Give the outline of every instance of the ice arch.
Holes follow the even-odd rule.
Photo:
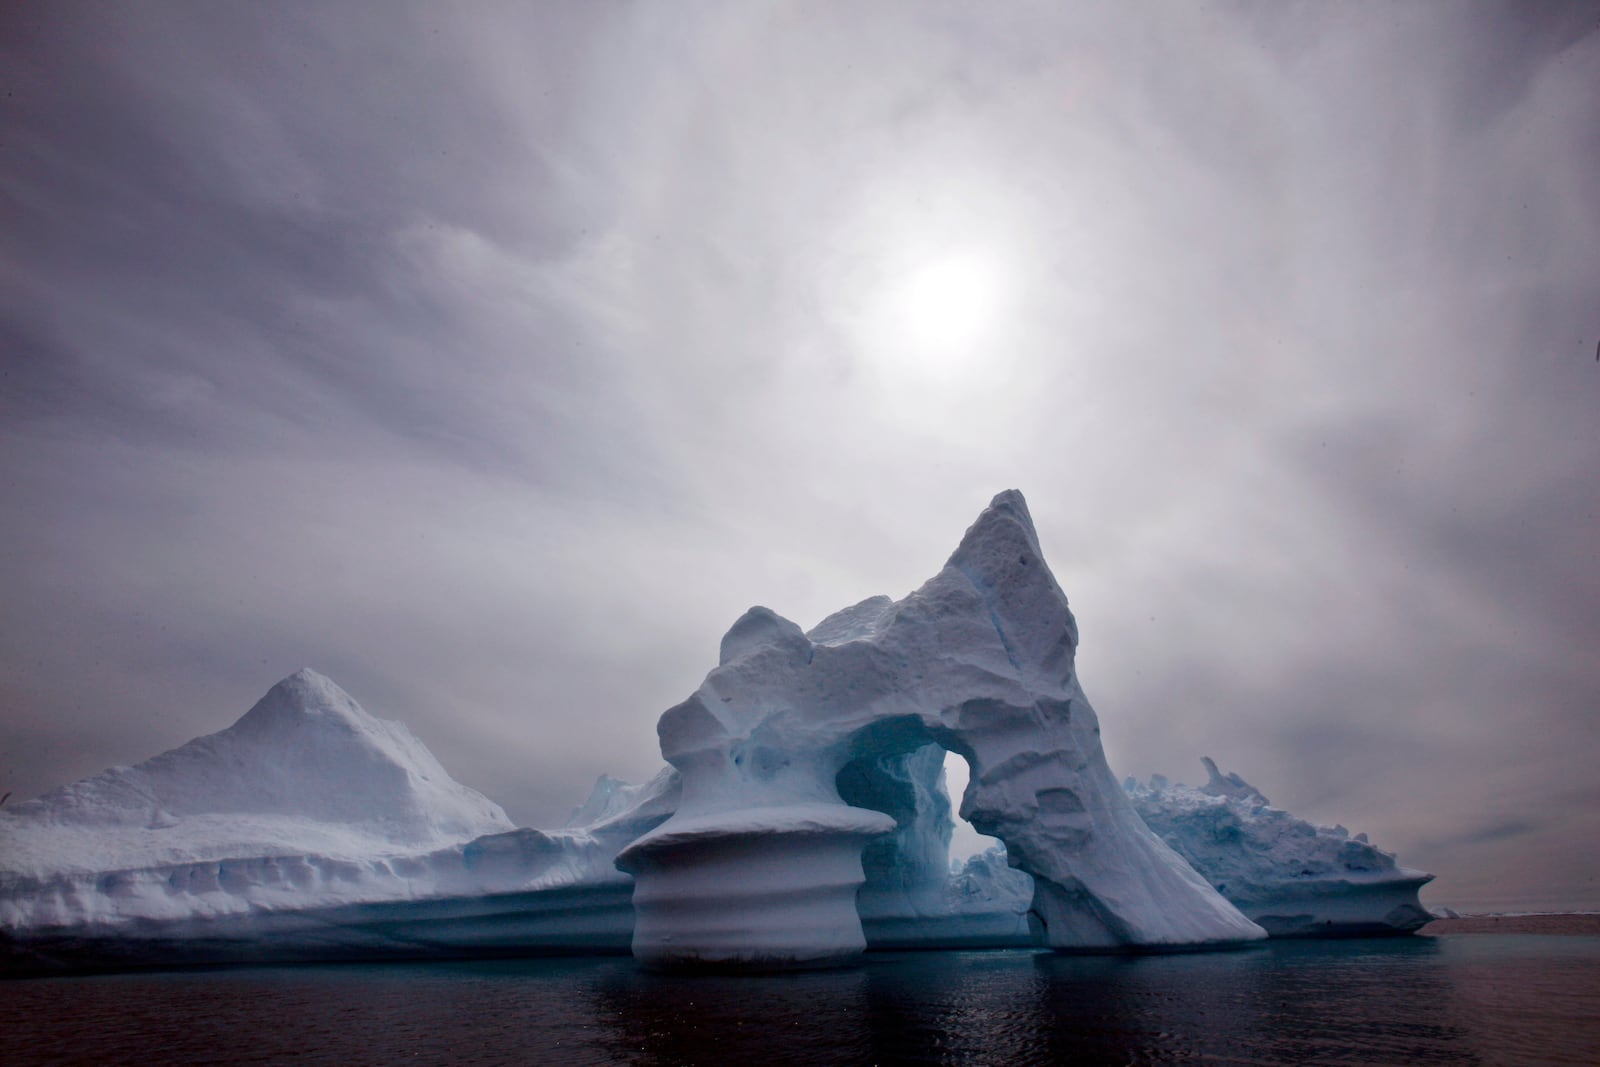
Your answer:
[[[723,637],[719,662],[694,695],[662,715],[658,727],[663,756],[683,774],[682,804],[671,818],[624,849],[616,863],[635,877],[635,955],[647,963],[776,966],[821,964],[851,957],[865,948],[854,896],[863,879],[862,847],[895,829],[895,818],[844,802],[837,777],[851,761],[903,756],[934,742],[966,757],[973,770],[960,811],[979,831],[1004,840],[1011,863],[1035,878],[1034,908],[1049,944],[1063,950],[1200,947],[1259,939],[1266,936],[1145,827],[1104,761],[1097,719],[1076,678],[1076,621],[1043,558],[1022,494],[1009,490],[995,497],[939,573],[900,602],[879,596],[838,612],[807,633],[764,607],[751,608]]]

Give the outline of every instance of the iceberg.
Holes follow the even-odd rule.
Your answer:
[[[893,790],[893,761],[934,744],[965,757],[972,769],[960,811],[980,832],[1004,841],[1009,862],[1034,878],[1031,912],[1047,944],[1062,950],[1199,948],[1243,943],[1267,936],[1145,825],[1105,764],[1097,720],[1075,672],[1077,625],[1043,558],[1024,498],[1013,489],[993,498],[940,572],[900,602],[877,596],[830,616],[808,632],[766,608],[752,608],[725,634],[717,665],[694,694],[662,715],[657,728],[663,756],[682,775],[682,800],[672,816],[624,848],[615,862],[635,877],[633,952],[653,966],[777,967],[822,965],[852,958],[867,944],[855,897],[867,878],[863,850],[898,827],[896,818],[861,801]],[[929,857],[905,846],[898,858],[912,873],[896,891],[914,899]],[[857,773],[852,804],[841,795],[840,775],[853,765]]]
[[[676,802],[677,777],[667,771],[639,788],[604,779],[567,827],[554,831],[515,828],[498,804],[455,781],[403,725],[374,718],[329,679],[305,669],[280,682],[234,725],[132,767],[116,767],[0,813],[0,966],[13,971],[113,964],[267,961],[548,951],[627,951],[632,932],[631,881],[612,864],[618,849],[669,815]]]
[[[1236,774],[1222,775],[1209,756],[1202,761],[1208,773],[1208,783],[1199,787],[1170,785],[1158,775],[1147,785],[1130,778],[1124,786],[1145,822],[1231,902],[1275,937],[1368,936],[1412,933],[1432,919],[1417,893],[1434,875],[1398,866],[1395,856],[1370,844],[1365,834],[1350,835],[1344,827],[1319,827],[1272,806],[1266,797]]]
[[[1047,945],[1061,951],[1160,950],[1239,945],[1266,937],[1409,932],[1427,921],[1416,890],[1430,879],[1341,828],[1318,828],[1277,809],[1238,775],[1222,775],[1208,758],[1205,787],[1116,784],[1076,670],[1077,624],[1043,557],[1022,495],[997,495],[937,575],[900,600],[877,596],[832,614],[808,632],[764,607],[750,608],[722,638],[718,663],[695,692],[658,719],[663,769],[639,786],[603,775],[561,829],[516,828],[495,802],[454,780],[405,726],[373,717],[327,677],[305,669],[279,682],[233,725],[131,767],[116,767],[0,812],[0,973],[129,965],[632,951],[645,965],[783,969],[848,961],[867,948],[948,948]],[[951,864],[952,805],[943,768],[948,752],[970,764],[960,814],[1004,846]]]

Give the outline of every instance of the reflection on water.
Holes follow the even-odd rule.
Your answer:
[[[536,1063],[599,1064],[1144,1063],[1195,1059],[1226,1063],[1593,1063],[1600,1043],[1600,937],[1462,936],[1341,942],[1279,942],[1240,952],[1140,957],[1069,957],[1023,952],[874,955],[858,969],[758,977],[658,975],[640,971],[626,958],[214,970],[9,982],[0,987],[0,1063]]]
[[[716,1063],[720,1054],[736,1062],[943,1063],[1119,1063],[1200,1057],[1270,1063],[1346,1062],[1459,1063],[1474,1059],[1472,1031],[1444,1016],[1451,992],[1437,941],[1408,938],[1402,941],[1275,944],[1268,949],[1221,954],[1121,957],[1065,957],[1052,954],[980,953],[875,957],[864,971],[757,980],[723,977],[692,980],[625,971],[599,986],[596,1013],[613,1021],[620,1040],[613,1053],[634,1063]],[[780,1056],[771,1056],[774,1035],[782,1037]]]

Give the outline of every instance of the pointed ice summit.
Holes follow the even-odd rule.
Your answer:
[[[453,779],[404,725],[372,717],[332,681],[307,669],[280,681],[235,724],[130,767],[112,768],[0,813],[0,970],[69,955],[76,961],[158,962],[321,957],[333,949],[385,947],[391,936],[363,925],[357,915],[327,909],[480,890],[485,880],[471,867],[475,843],[507,838],[513,826],[499,805]]]
[[[483,795],[455,781],[405,725],[372,717],[335,683],[313,670],[303,669],[275,684],[248,712],[228,728],[192,741],[131,767],[115,767],[14,807],[21,824],[52,824],[61,831],[118,828],[106,845],[130,866],[138,865],[139,829],[172,831],[185,822],[203,838],[206,819],[225,816],[229,849],[237,850],[247,819],[271,826],[270,837],[303,827],[322,845],[332,828],[402,846],[440,845],[513,828],[503,809]],[[198,846],[202,842],[186,830],[162,834],[163,843],[181,839]]]
[[[896,825],[883,811],[848,805],[839,794],[839,774],[848,764],[865,773],[933,743],[960,754],[972,767],[960,812],[981,832],[1002,839],[1011,863],[1034,877],[1033,913],[1048,944],[1066,950],[1212,946],[1260,939],[1265,935],[1144,825],[1105,762],[1097,720],[1075,674],[1076,622],[1044,559],[1022,494],[1011,490],[995,496],[940,572],[900,602],[876,597],[825,619],[809,633],[766,608],[751,608],[722,641],[720,663],[688,700],[664,713],[657,727],[663,755],[682,775],[682,801],[672,817],[622,850],[617,863],[635,876],[635,956],[654,964],[780,966],[817,964],[850,957],[865,946],[856,900],[863,846]],[[895,788],[886,780],[852,785],[857,796]]]

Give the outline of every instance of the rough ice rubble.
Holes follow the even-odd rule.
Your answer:
[[[631,883],[611,862],[619,848],[667,816],[675,803],[676,778],[668,772],[642,787],[600,787],[567,828],[553,832],[514,828],[497,804],[453,780],[405,727],[371,717],[329,679],[305,670],[279,683],[236,724],[130,768],[115,768],[0,813],[0,938],[7,967],[29,969],[61,963],[299,959],[543,949],[626,951],[632,928]]]
[[[964,755],[973,769],[960,811],[979,831],[1005,841],[1010,863],[1034,876],[1033,910],[1048,944],[1063,949],[1190,947],[1244,942],[1266,936],[1145,826],[1106,766],[1096,719],[1073,668],[1078,631],[1064,596],[1047,569],[1021,493],[1000,493],[970,529],[941,572],[900,602],[876,597],[827,618],[809,633],[765,608],[751,608],[723,638],[719,664],[690,698],[663,714],[657,727],[663,755],[683,776],[682,803],[672,817],[625,848],[616,862],[636,877],[634,955],[654,964],[790,965],[826,962],[859,953],[866,943],[853,899],[864,880],[862,848],[897,825],[883,812],[847,804],[840,794],[839,774],[937,744]]]
[[[1247,916],[1276,936],[1316,936],[1402,934],[1418,929],[1432,918],[1419,899],[1418,890],[1434,876],[1398,866],[1393,855],[1371,845],[1362,833],[1352,838],[1344,827],[1318,827],[1271,806],[1266,797],[1236,774],[1221,775],[1212,759],[1203,758],[1209,781],[1199,788],[1168,784],[1158,775],[1146,786],[1130,778],[1124,785],[1144,821]]]

